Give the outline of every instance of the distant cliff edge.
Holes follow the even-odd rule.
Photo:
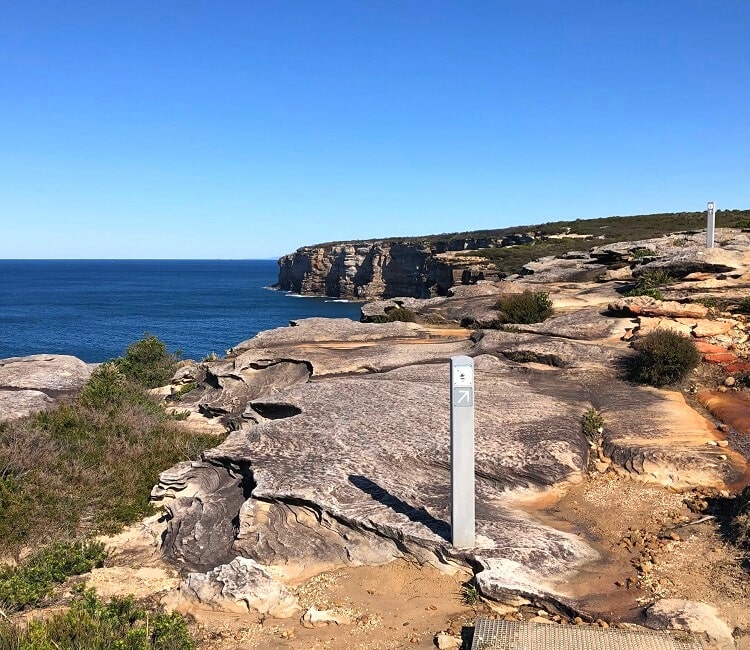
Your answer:
[[[431,239],[420,241],[395,241],[385,240],[327,244],[303,247],[279,260],[280,267],[277,288],[305,295],[317,295],[350,299],[368,299],[396,297],[427,298],[447,294],[449,287],[485,277],[486,272],[497,279],[497,275],[486,262],[477,266],[477,259],[457,257],[455,253],[528,242],[533,240],[533,234],[510,234],[504,237]]]
[[[523,226],[411,238],[329,243],[303,247],[279,259],[280,269],[276,288],[301,294],[365,300],[399,297],[426,298],[445,295],[455,284],[470,284],[482,279],[495,280],[514,274],[534,273],[527,263],[545,256],[571,255],[568,251],[622,241],[636,241],[678,232],[695,232],[706,229],[706,212],[678,212],[643,215],[607,217],[550,222],[533,226]],[[716,227],[750,229],[750,210],[716,210]]]

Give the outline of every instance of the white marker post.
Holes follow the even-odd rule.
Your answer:
[[[715,235],[714,236],[715,224],[715,202],[708,202],[707,207],[707,248],[713,248]]]
[[[469,356],[461,356],[451,357],[450,379],[451,401],[451,532],[452,544],[458,548],[473,548],[475,544],[475,480],[474,457],[474,362]]]

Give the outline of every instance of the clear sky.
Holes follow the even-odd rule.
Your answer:
[[[272,257],[318,241],[436,233],[507,226],[560,219],[702,209],[710,199],[720,208],[750,208],[750,2],[746,0],[514,0],[478,1],[409,0],[77,1],[5,0],[0,3],[0,258],[247,258]]]

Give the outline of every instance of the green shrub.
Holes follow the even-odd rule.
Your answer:
[[[551,316],[553,312],[551,301],[547,292],[534,292],[527,290],[520,294],[509,294],[499,297],[495,307],[502,312],[501,320],[505,323],[529,324],[543,321]]]
[[[466,583],[461,588],[462,601],[467,605],[472,607],[480,603],[481,599],[480,593],[477,587],[471,583]]]
[[[637,260],[639,260],[648,257],[652,257],[656,256],[656,252],[651,249],[643,247],[639,247],[631,251],[631,255]]]
[[[663,300],[663,295],[658,288],[672,283],[675,281],[666,270],[660,269],[649,270],[638,276],[634,288],[624,294],[627,296],[649,296],[659,300]]]
[[[604,423],[603,417],[601,415],[596,409],[590,407],[584,414],[581,421],[582,431],[588,440],[593,443],[597,441],[601,435]]]
[[[646,271],[638,276],[636,282],[638,288],[645,289],[652,289],[674,283],[675,279],[671,276],[667,270],[663,269],[652,269]]]
[[[78,594],[67,611],[55,614],[51,619],[31,621],[24,627],[17,628],[7,619],[0,619],[0,648],[19,650],[194,650],[195,645],[190,636],[184,619],[178,613],[168,614],[158,611],[151,611],[140,605],[131,597],[112,599],[108,604],[97,598],[92,589]]]
[[[16,611],[40,605],[52,592],[55,586],[63,582],[69,577],[89,572],[95,567],[102,566],[106,555],[103,544],[95,542],[70,542],[53,544],[34,553],[19,565],[15,567],[8,566],[0,567],[0,608],[9,611]]]
[[[146,388],[154,388],[167,384],[175,373],[180,356],[180,352],[173,354],[168,352],[164,343],[154,336],[146,333],[142,339],[133,343],[128,347],[124,356],[115,362],[122,373],[130,380]]]
[[[631,379],[640,383],[646,383],[657,387],[676,383],[684,379],[700,362],[700,355],[692,340],[688,337],[673,331],[664,329],[657,329],[633,343],[633,347],[637,353],[631,365],[629,374]]]
[[[663,300],[664,297],[661,291],[657,289],[649,289],[645,288],[639,289],[637,287],[623,294],[627,297],[645,296],[649,296],[657,300]]]
[[[705,297],[701,298],[697,298],[692,301],[696,303],[701,304],[710,309],[716,309],[719,305],[719,300],[715,297]]]
[[[100,365],[94,370],[79,396],[80,403],[86,407],[95,409],[112,408],[121,405],[131,391],[126,378],[116,362],[108,362]]]
[[[377,323],[387,323],[399,321],[402,322],[415,322],[416,318],[416,314],[410,309],[402,307],[392,307],[386,309],[384,314],[377,315],[370,318],[368,322]]]
[[[413,322],[416,320],[416,316],[414,312],[407,308],[401,307],[400,307],[387,311],[387,315],[392,321],[409,322]]]
[[[740,302],[738,306],[738,311],[745,314],[750,314],[750,297],[744,297]]]

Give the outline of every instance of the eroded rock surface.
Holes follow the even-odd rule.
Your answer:
[[[189,573],[180,585],[180,595],[184,599],[202,607],[241,614],[252,613],[268,615],[278,618],[288,618],[298,612],[299,608],[296,598],[290,594],[284,585],[274,578],[261,566],[250,559],[238,557],[227,564],[219,566],[205,573]]]
[[[418,299],[398,296],[363,307],[363,317],[377,320],[398,306],[415,312],[418,323],[356,323],[346,320],[304,319],[238,344],[225,359],[205,362],[192,371],[200,386],[185,401],[195,412],[224,417],[231,434],[197,463],[184,464],[163,475],[155,494],[167,502],[169,518],[164,550],[176,563],[204,571],[231,564],[234,555],[259,563],[288,583],[344,565],[375,565],[406,557],[442,567],[472,566],[482,594],[507,603],[549,601],[576,611],[583,591],[577,577],[607,562],[583,537],[552,528],[521,509],[521,497],[542,494],[585,479],[593,448],[597,465],[637,480],[678,489],[699,486],[735,489],[748,475],[747,460],[727,446],[722,433],[689,406],[679,392],[632,385],[621,378],[631,352],[626,339],[659,327],[672,327],[693,337],[703,336],[724,353],[745,334],[734,319],[716,320],[704,304],[621,297],[635,271],[660,259],[673,259],[672,276],[688,273],[670,292],[678,297],[683,287],[713,282],[741,283],[746,271],[741,240],[735,234],[732,270],[704,265],[695,271],[685,266],[687,259],[702,257],[688,235],[683,243],[653,240],[575,252],[561,260],[543,259],[527,267],[525,274],[510,281],[453,287],[453,296]],[[460,550],[450,545],[450,492],[448,359],[461,353],[475,358],[477,547]],[[557,313],[544,323],[493,329],[498,295],[526,290],[549,291]],[[594,407],[605,421],[599,439],[590,443],[582,433],[581,416]],[[345,254],[346,277],[360,271]],[[602,280],[603,271],[628,270]]]
[[[641,480],[679,487],[700,484],[725,486],[739,479],[747,468],[742,458],[725,449],[722,457],[705,443],[721,435],[686,405],[678,393],[633,386],[618,379],[618,367],[629,353],[625,344],[612,338],[621,326],[608,325],[598,316],[568,320],[582,340],[528,332],[483,331],[472,338],[445,343],[414,324],[373,325],[346,323],[346,341],[333,344],[331,337],[303,344],[308,327],[314,338],[322,323],[304,321],[246,344],[232,362],[257,363],[259,359],[299,356],[314,368],[323,368],[324,379],[301,383],[248,402],[247,412],[277,414],[249,422],[203,456],[209,468],[244,468],[250,498],[240,498],[240,476],[228,484],[234,500],[223,516],[233,519],[234,540],[230,541],[225,528],[218,543],[201,543],[200,530],[215,530],[216,516],[199,492],[183,504],[179,497],[169,507],[172,518],[166,540],[168,553],[196,566],[212,564],[201,559],[201,548],[222,548],[222,554],[235,553],[279,570],[289,580],[347,564],[379,564],[404,556],[443,566],[468,563],[481,568],[476,579],[484,594],[499,600],[534,597],[574,606],[565,584],[580,566],[597,561],[599,555],[580,538],[545,526],[512,505],[512,494],[583,480],[590,448],[581,431],[581,416],[593,405],[605,418],[603,445],[619,470]],[[461,552],[450,545],[447,359],[460,352],[476,357],[477,548]],[[178,471],[163,476],[162,486],[192,484]],[[371,372],[347,373],[368,357]],[[371,338],[372,327],[397,338]],[[188,474],[207,469],[194,464],[184,468]]]

